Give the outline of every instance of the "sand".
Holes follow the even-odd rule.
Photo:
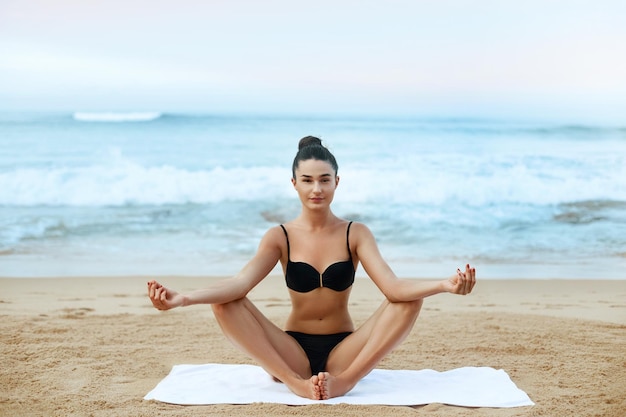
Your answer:
[[[173,365],[185,363],[254,363],[229,344],[221,334],[208,306],[195,306],[164,312],[153,309],[145,294],[145,277],[0,279],[1,348],[2,366],[0,372],[0,416],[243,416],[288,415],[317,416],[321,413],[363,417],[398,416],[626,416],[626,280],[481,280],[472,295],[465,297],[444,294],[427,299],[415,329],[404,343],[379,365],[385,369],[433,369],[442,371],[464,366],[489,366],[505,370],[519,387],[528,393],[536,406],[507,409],[474,409],[436,404],[411,407],[320,405],[295,407],[267,404],[203,406],[178,406],[143,400],[143,396],[168,374]],[[287,293],[281,277],[268,277],[249,297],[277,324],[282,325],[289,308]],[[357,279],[351,301],[351,310],[357,326],[375,309],[383,298],[368,279]],[[201,287],[216,278],[173,277],[160,280],[165,284],[184,291]]]

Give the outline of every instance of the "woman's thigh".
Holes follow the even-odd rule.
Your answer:
[[[422,305],[422,299],[409,302],[391,303],[386,299],[367,321],[353,333],[336,346],[330,353],[327,364],[327,370],[332,374],[336,375],[347,369],[350,365],[355,364],[360,371],[366,374],[377,365],[379,361],[405,339],[413,327]]]
[[[330,373],[335,375],[342,372],[345,369],[354,361],[355,357],[359,354],[370,339],[375,326],[378,320],[390,303],[386,299],[373,314],[357,329],[349,336],[347,337],[334,348],[329,355],[327,365],[327,369]]]
[[[252,329],[245,329],[245,323],[249,323],[244,317],[246,312],[250,313],[252,319],[252,324],[257,323],[262,331],[261,333],[273,348],[282,358],[292,370],[305,378],[310,376],[310,367],[308,359],[304,351],[297,341],[285,332],[265,316],[248,298],[244,298],[235,302],[240,304],[244,311],[240,310],[233,305],[234,308],[222,316],[235,316],[236,322],[243,318],[239,323],[232,324],[243,327],[239,333],[246,337],[259,337],[257,333]],[[244,350],[253,350],[248,353],[252,356],[261,355],[265,352],[255,351],[256,347],[260,347],[265,344],[258,340],[251,340],[250,343],[240,343],[242,341],[232,340]],[[234,339],[232,334],[226,334],[229,338]],[[252,348],[246,349],[246,345]],[[224,326],[221,327],[225,330]]]

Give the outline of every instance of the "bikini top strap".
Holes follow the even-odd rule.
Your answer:
[[[290,247],[288,235],[285,227],[281,224],[280,227],[282,228],[286,238],[287,247],[288,251],[288,260],[290,260]]]
[[[349,241],[349,236],[350,228],[353,222],[351,220],[348,225],[346,235],[347,247],[350,259],[351,260],[352,260],[352,256]]]

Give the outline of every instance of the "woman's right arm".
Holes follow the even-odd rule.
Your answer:
[[[278,226],[271,229],[265,234],[260,243],[256,254],[237,275],[231,278],[221,280],[206,288],[193,291],[187,294],[181,294],[160,284],[153,280],[148,282],[148,295],[154,307],[160,310],[168,310],[172,308],[197,304],[222,304],[245,297],[249,291],[270,273],[282,256],[281,242],[284,241],[284,235]]]

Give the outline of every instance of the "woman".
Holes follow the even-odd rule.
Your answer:
[[[211,304],[216,318],[225,335],[239,348],[260,364],[267,372],[297,395],[313,399],[328,399],[346,394],[379,363],[381,359],[406,338],[415,323],[425,297],[444,292],[467,295],[475,285],[475,270],[468,265],[446,280],[432,282],[398,279],[381,256],[372,233],[365,225],[346,221],[334,215],[330,206],[339,183],[338,166],[334,157],[318,138],[308,136],[302,139],[292,167],[292,183],[302,202],[302,211],[296,219],[268,230],[262,239],[255,256],[235,277],[220,281],[210,287],[182,295],[154,281],[148,282],[148,294],[154,306],[160,310],[196,304]],[[279,261],[282,265],[293,307],[283,331],[262,314],[247,297],[248,292],[270,273]],[[361,327],[355,329],[348,311],[348,301],[356,269],[359,263],[386,297],[383,303]]]

